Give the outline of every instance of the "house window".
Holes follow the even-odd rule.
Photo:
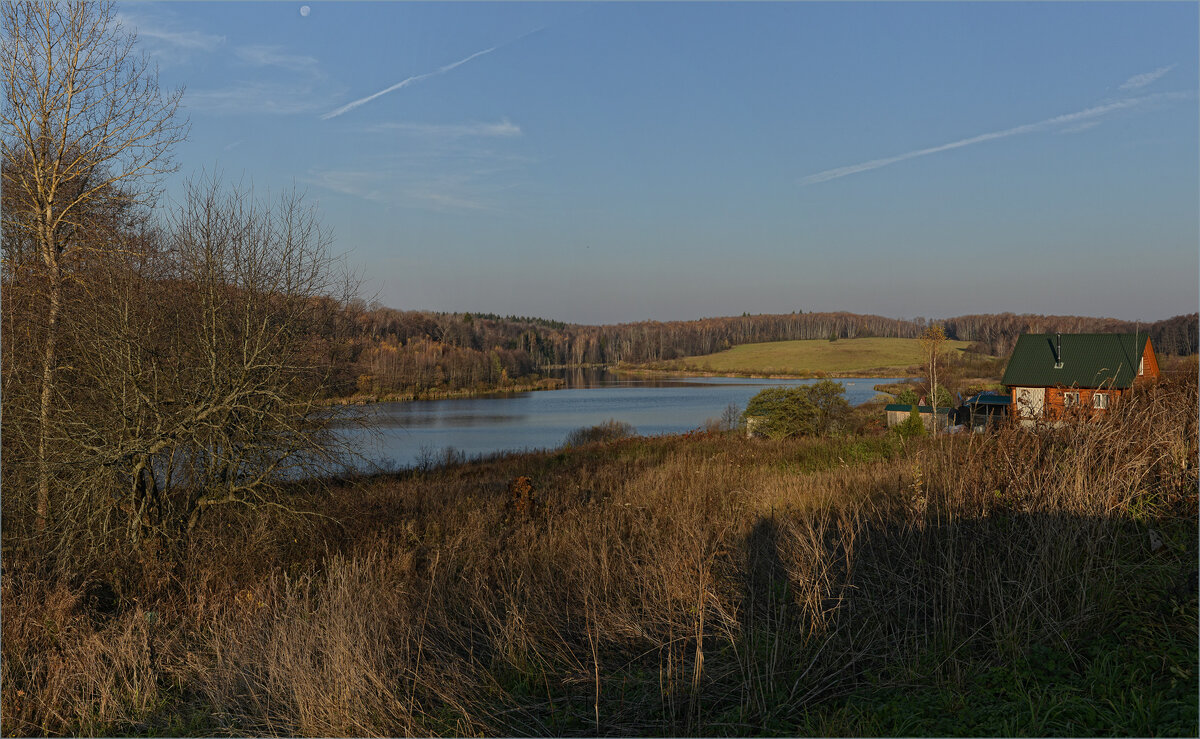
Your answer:
[[[1104,393],[1097,393],[1093,395],[1093,408],[1098,409],[1108,409],[1108,394]]]
[[[1138,377],[1144,375],[1144,357],[1139,360]]]
[[[1063,399],[1064,407],[1069,408],[1078,407],[1080,403],[1080,394],[1076,391],[1069,391],[1064,392]]]

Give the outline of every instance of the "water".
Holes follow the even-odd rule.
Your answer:
[[[471,398],[373,404],[365,410],[378,431],[374,433],[348,429],[342,432],[361,445],[362,454],[371,464],[383,467],[407,467],[443,459],[448,448],[469,458],[498,452],[557,448],[571,431],[613,419],[633,425],[641,435],[680,433],[702,427],[708,419],[717,419],[731,402],[741,411],[752,396],[766,387],[812,384],[820,380],[777,380],[715,377],[643,378],[621,377],[601,371],[559,373],[567,383],[565,389]],[[874,385],[903,381],[891,378],[833,378],[846,388],[845,398],[854,406],[875,397]]]

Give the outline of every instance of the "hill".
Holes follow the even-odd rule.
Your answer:
[[[681,370],[744,374],[819,375],[870,373],[877,376],[901,374],[924,363],[919,340],[910,338],[872,338],[831,340],[804,340],[743,344],[721,352],[682,359],[673,364]],[[966,349],[970,343],[963,341],[946,341],[945,351]]]

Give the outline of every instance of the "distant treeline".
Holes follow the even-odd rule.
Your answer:
[[[1180,315],[1152,323],[1140,323],[1107,318],[1002,313],[998,314],[968,315],[951,318],[941,321],[949,338],[978,343],[989,355],[1004,356],[1010,354],[1019,336],[1025,333],[1127,333],[1140,332],[1148,334],[1157,353],[1181,356],[1197,353],[1200,348],[1198,333],[1200,314]]]
[[[942,323],[949,338],[974,342],[981,353],[1007,356],[1020,334],[1030,332],[1148,332],[1160,354],[1189,354],[1198,351],[1197,314],[1179,316],[1148,325],[1103,318],[1003,314],[962,316],[939,321],[898,319],[841,312],[749,315],[668,322],[651,321],[600,326],[577,325],[539,318],[482,314],[408,311],[358,304],[347,309],[351,335],[349,365],[343,369],[341,384],[345,393],[416,392],[502,386],[537,377],[548,368],[560,366],[639,364],[713,353],[741,344],[789,340],[871,337],[916,337],[930,322]]]

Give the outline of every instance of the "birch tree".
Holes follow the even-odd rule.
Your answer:
[[[43,288],[39,391],[36,426],[36,513],[39,530],[45,530],[53,513],[55,407],[58,394],[59,344],[66,288],[85,244],[102,249],[104,245],[88,240],[89,215],[100,203],[147,204],[154,199],[161,176],[173,170],[171,148],[186,136],[187,123],[177,115],[181,91],[165,91],[159,88],[157,69],[135,50],[135,35],[118,24],[111,2],[16,2],[1,5],[3,82],[6,98],[1,119],[5,205],[15,211],[5,218],[5,266],[19,257],[17,246],[29,246]]]
[[[933,434],[937,432],[937,369],[939,353],[947,338],[941,325],[936,324],[926,328],[919,339],[925,357],[926,357],[930,383],[930,402],[933,412]]]

